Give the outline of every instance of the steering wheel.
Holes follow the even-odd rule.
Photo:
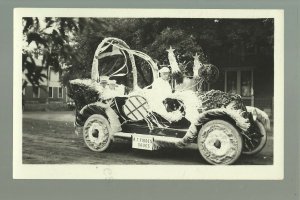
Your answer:
[[[185,108],[184,104],[181,100],[170,98],[166,98],[163,102],[166,108],[167,112],[172,112],[178,110],[183,114],[184,117],[185,113]]]

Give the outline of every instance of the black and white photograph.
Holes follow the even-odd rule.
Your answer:
[[[14,178],[35,179],[232,179],[256,179],[271,180],[283,178],[283,144],[284,138],[283,121],[283,67],[283,10],[263,10],[139,9],[48,9],[21,8],[14,10],[14,153],[13,164]]]

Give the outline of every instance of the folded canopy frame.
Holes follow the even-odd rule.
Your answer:
[[[98,46],[94,54],[91,73],[91,79],[95,81],[99,81],[99,79],[98,60],[108,56],[111,56],[116,54],[116,52],[107,53],[104,53],[108,48],[112,46],[114,48],[118,49],[124,57],[125,59],[124,65],[116,71],[110,75],[109,76],[109,77],[126,75],[127,74],[118,74],[123,68],[127,67],[127,57],[126,52],[128,55],[131,63],[132,69],[131,74],[132,72],[133,78],[133,90],[135,90],[139,87],[137,83],[137,67],[136,65],[134,56],[136,56],[146,61],[149,65],[152,71],[153,81],[158,77],[158,69],[157,64],[153,61],[151,57],[144,53],[139,51],[130,49],[130,47],[122,40],[117,38],[109,37],[104,39],[103,39],[101,43]],[[148,87],[152,84],[149,85],[145,87]]]

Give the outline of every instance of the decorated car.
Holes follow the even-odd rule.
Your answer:
[[[93,151],[100,152],[106,151],[115,138],[126,138],[132,142],[132,148],[147,150],[156,150],[160,148],[176,147],[183,148],[192,144],[197,144],[200,154],[208,163],[217,165],[222,164],[232,164],[243,154],[251,155],[260,152],[266,144],[267,138],[266,132],[270,127],[270,121],[266,113],[257,108],[245,106],[240,96],[235,94],[231,94],[216,90],[212,90],[204,92],[201,89],[201,83],[218,77],[218,72],[216,66],[200,63],[198,55],[194,56],[193,77],[182,76],[181,70],[177,62],[172,47],[168,51],[169,66],[159,69],[156,62],[150,57],[142,52],[130,49],[124,41],[116,38],[105,38],[99,45],[94,55],[90,79],[79,79],[71,80],[68,87],[69,95],[75,102],[76,109],[75,130],[77,134],[82,134],[86,146]],[[138,77],[144,73],[153,79],[149,85],[139,86]],[[166,79],[167,85],[162,78],[164,72],[171,73],[171,80]],[[100,62],[108,57],[113,58],[113,62],[103,62]],[[116,60],[114,56],[122,56],[122,61]],[[181,77],[181,81],[176,81],[176,77]],[[108,67],[106,63],[113,63]],[[169,84],[171,89],[167,89]]]

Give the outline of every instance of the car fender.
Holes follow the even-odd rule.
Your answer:
[[[75,122],[75,125],[78,126],[82,127],[87,119],[92,115],[95,114],[99,114],[103,116],[107,119],[108,119],[108,117],[105,110],[109,107],[108,105],[100,102],[96,102],[87,105],[82,108],[77,114]]]
[[[217,109],[213,109],[200,113],[196,121],[191,124],[187,132],[183,138],[181,143],[185,144],[192,143],[197,137],[200,130],[203,125],[208,122],[215,119],[221,119],[232,123],[237,127],[243,131],[247,131],[249,129],[250,125],[249,120],[245,118],[242,117],[242,111],[238,110],[229,109],[223,108],[219,108]]]
[[[270,120],[268,114],[263,111],[258,108],[250,106],[246,106],[247,112],[251,113],[253,117],[254,122],[255,121],[257,120],[262,123],[264,127],[266,130],[270,130]]]

